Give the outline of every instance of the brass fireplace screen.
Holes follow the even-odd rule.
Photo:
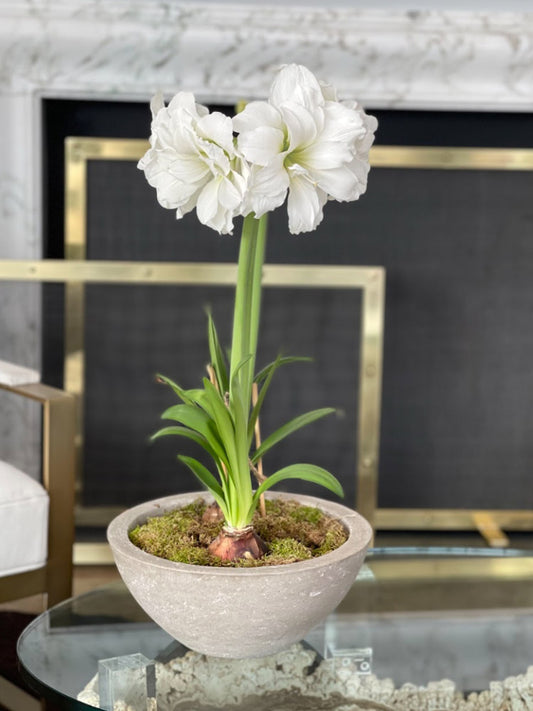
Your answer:
[[[385,273],[381,267],[266,264],[264,271],[264,287],[302,287],[362,290],[358,396],[355,440],[356,444],[356,508],[379,529],[430,529],[480,530],[492,543],[505,542],[501,529],[533,530],[533,512],[528,510],[493,510],[414,508],[379,508],[378,503],[379,478],[378,474],[383,356]],[[228,264],[141,262],[86,260],[87,208],[87,161],[131,161],[139,159],[148,146],[144,140],[84,138],[68,138],[66,145],[65,260],[17,261],[0,261],[0,279],[18,281],[57,282],[65,283],[65,342],[64,387],[78,396],[79,410],[79,481],[82,486],[81,457],[83,446],[84,342],[84,293],[86,284],[149,284],[230,285],[235,282],[236,266]],[[371,152],[372,167],[473,170],[533,170],[533,150],[375,146]],[[85,525],[103,524],[116,513],[116,509],[78,507],[78,521]]]

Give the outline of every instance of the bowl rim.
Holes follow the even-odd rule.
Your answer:
[[[305,505],[315,506],[341,521],[348,530],[348,538],[341,546],[321,556],[289,564],[244,568],[205,566],[172,561],[155,556],[140,549],[130,541],[128,534],[137,525],[151,516],[161,515],[181,504],[185,505],[200,497],[209,503],[214,500],[205,490],[167,496],[144,502],[128,509],[116,516],[107,527],[107,539],[115,557],[126,557],[138,563],[171,571],[197,575],[213,575],[223,577],[228,577],[288,575],[310,569],[317,569],[334,565],[348,558],[364,554],[372,539],[373,531],[368,521],[355,511],[344,505],[314,496],[284,492],[269,492],[266,498],[291,498]]]

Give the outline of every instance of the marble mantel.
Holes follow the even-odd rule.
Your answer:
[[[41,100],[44,96],[147,101],[158,88],[172,95],[178,88],[194,91],[202,100],[250,98],[264,95],[277,65],[293,61],[303,63],[338,87],[341,96],[357,97],[366,108],[411,108],[529,111],[533,108],[533,13],[512,12],[406,11],[379,9],[357,9],[343,1],[310,5],[294,0],[285,3],[225,2],[133,0],[0,0],[0,259],[29,259],[41,257]],[[12,284],[0,296],[0,358],[39,368],[40,308],[38,289]]]

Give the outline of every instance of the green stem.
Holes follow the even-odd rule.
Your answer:
[[[253,269],[252,290],[251,301],[252,323],[250,338],[250,351],[253,355],[253,363],[251,364],[250,381],[250,388],[252,387],[255,370],[255,364],[259,330],[261,306],[262,284],[262,273],[264,261],[267,231],[267,221],[268,215],[264,214],[258,221],[256,240],[256,252]]]
[[[240,363],[246,358],[250,356],[249,360],[240,370],[238,377],[242,392],[244,405],[248,409],[250,404],[259,328],[261,300],[261,280],[266,238],[266,215],[258,220],[251,214],[244,219],[242,230],[239,254],[231,353],[230,376],[230,393],[232,379]]]
[[[251,214],[244,219],[240,244],[235,301],[230,369],[230,408],[232,412],[235,431],[238,472],[234,472],[237,491],[233,492],[232,521],[227,521],[236,527],[240,527],[249,523],[251,506],[253,495],[249,464],[248,425],[251,409],[252,392],[260,318],[262,269],[264,260],[266,233],[266,216],[258,220]],[[243,413],[237,418],[237,412]]]

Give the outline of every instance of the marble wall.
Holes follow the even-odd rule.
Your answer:
[[[319,76],[336,85],[342,96],[358,98],[367,108],[415,108],[530,111],[533,107],[533,14],[466,12],[359,10],[329,2],[322,7],[293,4],[219,3],[146,0],[0,0],[0,259],[33,259],[41,256],[41,198],[40,170],[41,152],[40,113],[42,96],[146,100],[158,89],[171,94],[180,89],[192,90],[203,100],[232,100],[264,96],[276,66],[293,61],[309,65]],[[30,366],[39,368],[40,304],[38,287],[3,282],[0,286],[0,358]],[[20,464],[36,466],[30,446],[22,448],[15,431],[36,429],[35,417],[6,406],[0,410],[0,435],[8,438],[10,452]]]

